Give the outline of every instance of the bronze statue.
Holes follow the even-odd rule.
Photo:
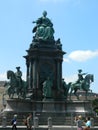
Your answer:
[[[72,83],[68,83],[68,85],[64,80],[64,78],[62,78],[62,84],[60,88],[58,90],[58,97],[63,100],[66,100],[68,96],[69,88],[70,90],[70,84]]]
[[[20,69],[20,67],[16,67],[17,71],[18,72],[15,72],[16,77],[18,82],[18,85],[21,89],[22,84],[22,80],[21,76],[22,78],[22,73]]]
[[[78,78],[77,83],[81,83],[83,81],[84,77],[82,77],[88,73],[82,73],[82,69],[80,69],[78,70],[79,74],[78,72]]]
[[[55,44],[56,44],[58,49],[61,50],[62,50],[62,45],[59,37],[55,42]]]
[[[5,82],[4,84],[5,90],[4,95],[8,95],[10,99],[11,98],[14,98],[15,90],[14,86],[13,88],[11,84],[10,86],[10,82]]]
[[[77,94],[77,90],[82,90],[86,92],[86,95],[85,96],[87,100],[87,94],[89,90],[90,92],[90,85],[93,81],[94,83],[94,76],[92,74],[88,74],[85,76],[86,77],[82,79],[81,83],[75,82],[76,83],[71,83],[70,88],[71,86],[70,95],[70,100],[71,98],[72,92],[74,92],[74,93],[77,98],[78,100],[79,98],[79,96]],[[92,90],[91,89],[91,91],[92,91]]]
[[[50,79],[49,76],[43,83],[43,94],[44,98],[51,98],[52,96],[52,89],[53,83]]]
[[[38,40],[44,40],[42,41],[52,40],[55,38],[53,36],[54,32],[53,25],[50,19],[45,16],[47,16],[47,12],[45,10],[43,13],[43,16],[39,18],[38,19],[38,20],[32,22],[37,24],[36,25],[35,27],[34,27],[32,32],[37,34],[35,34],[35,39]]]
[[[5,84],[5,86],[9,86],[8,89],[8,93],[10,98],[10,95],[15,94],[16,93],[19,99],[20,98],[26,98],[27,82],[23,80],[20,82],[22,83],[20,88],[19,83],[19,82],[17,78],[15,73],[13,71],[9,70],[8,72],[7,70],[7,77],[9,80],[9,82]],[[15,95],[13,95],[13,96],[14,96]],[[12,96],[12,98],[13,98],[13,97]]]

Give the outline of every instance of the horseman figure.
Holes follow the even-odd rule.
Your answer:
[[[7,87],[5,86],[9,87],[7,89],[9,97],[11,97],[12,94],[12,99],[15,93],[16,93],[19,99],[20,98],[23,97],[21,98],[26,98],[27,86],[27,82],[21,79],[22,73],[20,70],[20,67],[16,67],[17,71],[15,74],[13,71],[9,70],[7,72],[7,77],[9,80],[9,82],[5,83],[5,85],[3,86]]]
[[[18,83],[19,86],[17,87],[21,88],[22,86],[22,80],[21,76],[22,78],[22,73],[20,69],[20,67],[16,67],[17,71],[15,74],[17,79]]]
[[[70,94],[70,98],[71,100],[71,95],[73,91],[74,93],[74,94],[77,98],[78,100],[79,98],[79,97],[77,93],[76,94],[77,90],[82,90],[86,92],[86,98],[87,100],[87,95],[88,91],[93,91],[91,90],[90,89],[90,85],[93,81],[94,83],[94,78],[93,74],[82,73],[82,70],[80,69],[77,71],[79,72],[78,75],[78,79],[75,83],[71,83],[70,88],[71,86]],[[85,77],[82,76],[86,75],[85,76]]]
[[[83,83],[84,77],[82,77],[88,73],[82,73],[82,69],[79,69],[78,72],[78,81],[77,79],[76,83],[81,85],[79,85],[81,90],[82,88],[81,87],[82,85],[81,84]]]

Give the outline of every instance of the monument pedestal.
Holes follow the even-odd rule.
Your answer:
[[[79,113],[91,113],[93,112],[92,107],[92,102],[90,101],[77,101],[79,100],[73,101],[55,101],[52,99],[45,99],[42,101],[34,101],[26,100],[14,99],[11,99],[7,100],[6,108],[3,110],[6,111],[23,112],[34,112],[32,111],[41,112],[66,112],[70,113],[68,112]]]
[[[92,104],[92,102],[90,101],[81,101],[78,100],[74,101],[68,101],[67,104],[67,108],[66,112],[70,113],[68,112],[75,113],[82,113],[80,114],[85,115],[87,113],[93,113]]]
[[[17,114],[18,118],[21,118],[21,120],[23,119],[23,115],[28,115],[28,113],[32,113],[34,117],[38,117],[40,126],[41,125],[45,125],[47,124],[47,120],[50,116],[52,118],[53,124],[58,125],[56,124],[64,125],[66,119],[66,124],[69,125],[71,121],[70,122],[69,118],[71,119],[71,116],[82,115],[83,117],[88,116],[93,116],[92,103],[91,101],[65,101],[55,101],[48,99],[46,99],[42,101],[33,101],[27,100],[9,99],[8,101],[7,99],[7,103],[6,107],[3,112],[6,113],[7,120],[8,118],[10,121],[13,116],[13,114]]]
[[[50,112],[56,111],[55,110],[54,104],[55,106],[54,101],[55,100],[46,98],[44,99],[43,100],[43,110],[41,111],[45,112],[49,111],[47,112],[51,111]]]
[[[34,112],[32,111],[39,112],[65,112],[66,110],[66,105],[68,105],[64,102],[66,101],[55,101],[52,99],[45,99],[42,101],[34,101],[26,100],[20,99],[22,100],[18,99],[9,99],[5,102],[7,102],[6,105],[6,109],[5,107],[4,111],[9,112],[13,111],[14,112]]]
[[[31,112],[32,110],[32,102],[29,100],[15,99],[9,99],[5,102],[7,102],[6,105],[6,109],[5,107],[4,111],[8,112],[12,112],[10,111],[15,112]]]

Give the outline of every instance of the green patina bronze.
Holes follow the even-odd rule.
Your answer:
[[[17,71],[15,73],[18,84],[19,88],[21,88],[22,84],[22,80],[21,76],[22,78],[22,73],[20,69],[20,67],[16,67]]]
[[[87,94],[89,90],[90,92],[90,85],[93,81],[94,83],[94,78],[93,74],[88,74],[83,78],[81,79],[83,80],[79,80],[78,78],[78,82],[76,81],[75,83],[71,83],[71,87],[70,85],[71,89],[70,94],[70,100],[71,98],[72,92],[74,92],[74,93],[79,100],[79,97],[76,92],[78,91],[76,90],[82,90],[86,92],[86,97],[87,99]]]
[[[13,88],[10,84],[10,82],[5,82],[4,86],[5,88],[5,90],[4,95],[8,95],[10,97],[8,98],[13,98],[15,93],[15,91],[14,86]]]
[[[54,34],[53,24],[52,23],[50,19],[45,16],[47,16],[47,12],[45,10],[43,13],[43,16],[39,18],[35,21],[32,22],[37,24],[36,25],[33,29],[32,32],[36,34],[35,35],[34,40],[41,40],[46,41],[49,40],[47,41],[52,40],[54,39],[53,33]]]
[[[84,77],[82,77],[88,73],[82,73],[82,69],[79,69],[78,72],[78,80],[75,82],[81,84],[81,83],[84,79]]]
[[[9,98],[13,98],[15,93],[17,94],[18,98],[26,98],[27,85],[26,81],[25,81],[21,79],[21,81],[18,80],[20,79],[17,79],[16,73],[12,72],[14,71],[9,70],[8,72],[7,70],[7,77],[9,80],[9,82],[6,82],[4,86],[6,87],[7,85],[7,92],[9,96]]]
[[[58,97],[61,101],[63,100],[67,100],[68,95],[70,87],[71,82],[70,82],[67,84],[64,80],[63,78],[62,80],[62,84],[58,89],[57,91]]]
[[[49,76],[43,83],[43,94],[44,98],[51,98],[52,96],[52,90],[53,84],[52,80],[50,80]]]
[[[60,90],[63,90],[62,93],[63,91],[62,95],[64,99],[67,99],[69,90],[70,88],[70,84],[72,83],[68,83],[68,85],[64,80],[63,78],[62,81],[62,89]]]

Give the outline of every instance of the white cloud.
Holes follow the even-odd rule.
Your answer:
[[[98,49],[97,51],[85,50],[87,51],[81,50],[76,50],[78,51],[74,51],[69,54],[68,58],[69,58],[75,61],[82,62],[87,60],[98,56]]]
[[[65,62],[69,62],[69,59],[65,58],[63,58],[64,63]]]

